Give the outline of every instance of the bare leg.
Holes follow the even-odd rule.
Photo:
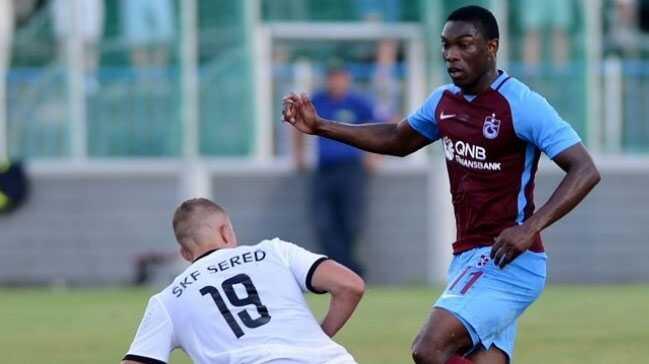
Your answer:
[[[415,339],[412,348],[412,356],[415,363],[420,364],[444,364],[455,354],[469,349],[472,344],[470,336],[463,324],[451,313],[443,309],[438,308],[434,308],[428,320]]]
[[[471,354],[468,358],[475,364],[508,364],[509,360],[508,356],[502,351],[496,347],[492,347],[489,351],[479,350]]]

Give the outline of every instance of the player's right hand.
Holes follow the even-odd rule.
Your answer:
[[[316,112],[315,108],[306,94],[297,95],[297,94],[292,93],[283,98],[283,109],[282,114],[284,122],[288,122],[301,132],[308,134],[316,134],[320,122],[320,118]]]
[[[517,225],[504,229],[495,239],[492,248],[490,256],[495,264],[502,269],[520,255],[531,247],[538,231],[532,229],[526,224]]]

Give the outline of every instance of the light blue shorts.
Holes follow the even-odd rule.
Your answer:
[[[478,349],[480,345],[488,350],[494,345],[509,355],[511,362],[515,340],[517,319],[539,296],[545,287],[547,254],[526,251],[503,269],[497,268],[490,258],[491,247],[481,247],[464,252],[454,257],[448,271],[448,283],[447,287],[434,306],[451,312],[463,323],[470,335],[473,343],[472,351]]]

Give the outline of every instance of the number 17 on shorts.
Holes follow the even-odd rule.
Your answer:
[[[470,267],[466,267],[450,284],[442,296],[462,296],[466,295],[475,284],[484,274],[484,270],[480,268]]]

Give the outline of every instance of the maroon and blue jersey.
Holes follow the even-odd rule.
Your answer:
[[[499,75],[488,90],[479,95],[464,95],[458,87],[451,84],[440,87],[431,94],[422,106],[407,118],[409,125],[431,141],[442,139],[447,165],[456,220],[457,236],[452,248],[455,254],[480,246],[490,246],[503,229],[522,223],[534,213],[534,180],[541,152],[553,158],[566,149],[580,142],[580,138],[569,124],[562,119],[543,97],[532,91],[520,81],[499,70]],[[530,250],[541,253],[544,249],[538,234]]]

